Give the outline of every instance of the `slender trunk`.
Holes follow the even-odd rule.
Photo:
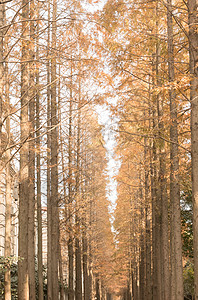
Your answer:
[[[90,232],[88,242],[88,254],[89,252],[88,261],[88,289],[89,293],[88,295],[89,299],[92,299],[93,295],[93,290],[92,286],[93,284],[93,274],[92,269],[93,259],[92,248],[92,244],[93,228],[94,224],[92,214],[93,216],[93,200],[94,199],[90,198],[89,203],[89,209],[87,213],[88,213],[89,217],[89,226]],[[87,168],[87,158],[85,155],[85,168]],[[87,179],[85,182],[85,194],[86,192],[86,183]]]
[[[58,279],[58,260],[59,254],[58,256],[59,230],[59,223],[58,200],[58,147],[57,118],[57,96],[56,85],[57,87],[56,78],[56,19],[57,5],[56,0],[53,0],[52,31],[52,47],[53,51],[51,59],[51,124],[52,128],[51,135],[51,205],[52,209],[51,214],[52,214],[51,225],[52,225],[51,230],[51,237],[53,242],[51,244],[52,257],[51,258],[52,270],[51,268],[52,276],[52,299],[58,299],[59,292]]]
[[[11,233],[12,219],[11,215],[12,211],[12,207],[11,186],[11,180],[10,167],[10,163],[8,163],[6,167],[6,200],[5,221],[5,257],[10,257],[11,255]],[[5,272],[5,281],[4,285],[5,289],[5,300],[11,300],[11,275],[10,268],[8,267]],[[10,111],[9,90],[9,86],[8,69],[8,65],[6,62],[5,69],[5,95],[6,111],[9,116]],[[7,147],[8,149],[10,145],[10,117],[8,117],[6,123],[6,129],[8,140]],[[6,150],[6,159],[7,163],[9,161],[11,156],[10,149]]]
[[[158,187],[157,176],[157,164],[158,160],[157,153],[156,139],[157,131],[157,121],[156,123],[157,115],[156,109],[157,105],[157,101],[156,96],[153,96],[152,111],[152,127],[154,138],[152,142],[151,165],[151,187],[152,209],[152,250],[153,272],[152,276],[153,286],[153,300],[161,300],[161,266],[160,262],[161,256],[161,222],[160,213],[161,213],[159,205],[160,205],[159,200],[159,195],[157,187]],[[153,71],[152,69],[153,77],[153,87],[155,84],[155,76],[158,71],[158,60],[154,61],[154,56],[153,59]],[[158,57],[158,55],[155,56]]]
[[[51,176],[50,159],[51,137],[51,131],[49,131],[51,128],[51,102],[50,73],[50,58],[49,60],[48,58],[47,65],[47,127],[48,131],[47,136],[47,292],[48,300],[52,300],[52,266],[51,262],[52,258],[52,254],[51,249],[52,251],[51,243],[52,245],[51,224],[52,220],[51,211]],[[50,42],[50,28],[51,30],[50,21],[50,2],[48,2],[48,26],[47,57],[49,58],[51,45]]]
[[[196,0],[188,0],[189,18],[189,38],[190,60],[190,72],[192,76],[190,87],[191,112],[191,133],[192,167],[192,186],[193,208],[193,228],[194,232],[193,236],[194,254],[194,273],[195,295],[195,300],[198,300],[198,91],[198,38],[197,25],[198,19],[197,14],[198,8]]]
[[[146,269],[145,266],[146,259],[145,254],[145,223],[145,216],[144,205],[144,201],[142,185],[142,173],[140,169],[139,172],[139,186],[140,186],[138,194],[140,194],[138,196],[140,203],[140,214],[139,218],[140,238],[139,245],[140,249],[139,262],[139,266],[140,286],[140,300],[144,300],[145,296],[146,287],[145,286],[146,283],[145,280],[146,279],[145,274]]]
[[[181,300],[183,299],[183,279],[182,256],[181,226],[180,205],[179,175],[179,168],[178,135],[177,116],[177,112],[176,95],[174,89],[171,87],[169,91],[170,107],[170,116],[171,120],[170,133],[170,138],[171,142],[170,147],[170,161],[171,165],[170,170],[170,188],[171,214],[171,230],[174,232],[171,232],[171,264],[175,269],[174,271],[172,268],[171,276],[172,274],[171,295],[172,299]],[[173,38],[172,11],[172,5],[171,0],[168,0],[167,12],[168,46],[168,56],[169,78],[169,83],[173,82],[175,78],[174,71],[174,61]],[[170,299],[170,294],[167,294],[165,299]],[[167,279],[167,288],[170,286]],[[174,282],[175,286],[172,286]],[[166,275],[169,276],[169,273]]]
[[[170,117],[171,121],[170,132],[170,138],[171,142],[170,147],[170,161],[171,165],[170,170],[170,190],[171,212],[171,264],[172,268],[171,275],[171,295],[167,294],[165,299],[176,299],[180,300],[183,299],[183,280],[182,257],[181,225],[180,206],[179,174],[179,168],[178,137],[177,114],[176,94],[173,88],[174,87],[170,87],[169,93],[170,105]],[[171,83],[175,80],[174,67],[174,58],[173,35],[172,5],[172,0],[167,0],[167,20],[168,42],[168,62],[169,82]],[[170,284],[166,287],[169,291]]]
[[[151,300],[152,298],[152,290],[151,273],[151,237],[150,224],[150,220],[148,219],[148,215],[146,211],[146,299]]]
[[[62,132],[61,125],[61,80],[60,82],[61,68],[60,63],[59,61],[58,74],[59,79],[58,82],[58,105],[57,103],[58,114],[57,119],[58,117],[59,128],[58,133],[59,147],[61,155],[62,170],[63,178],[63,184],[64,196],[64,200],[66,197],[65,184],[64,180],[65,182],[64,167],[63,169],[64,164],[63,145],[61,136]],[[61,245],[62,247],[61,238],[61,221],[59,217],[59,229],[58,227],[59,235],[58,249],[59,261],[59,272],[60,292],[60,300],[64,300],[64,289],[63,270],[63,265],[62,252]]]
[[[5,222],[5,256],[6,258],[10,258],[11,256],[11,211],[12,207],[11,188],[11,184],[10,167],[10,163],[8,163],[6,167],[6,203]],[[11,300],[11,274],[9,264],[5,272],[5,279],[4,283],[5,293],[5,300]],[[6,157],[9,162],[10,156],[10,150],[7,150]]]
[[[166,168],[166,154],[165,143],[163,139],[164,130],[163,111],[163,96],[159,97],[157,102],[158,110],[158,128],[160,141],[159,152],[159,200],[160,204],[159,208],[161,217],[161,295],[162,299],[166,300],[170,299],[170,288],[169,259],[169,239],[168,230],[169,226],[168,217],[168,198],[167,191]]]
[[[29,144],[29,204],[28,227],[28,261],[29,283],[29,296],[31,300],[35,300],[36,296],[35,285],[35,144],[34,139]],[[35,53],[35,43],[34,39],[35,31],[34,26],[35,26],[34,22],[30,22],[30,41],[29,52],[30,52],[29,56],[32,61],[29,65],[29,70],[30,74],[29,75],[30,79],[29,84],[29,90],[30,88],[29,95],[30,99],[29,106],[29,114],[30,134],[30,138],[33,139],[35,134],[34,135],[35,127],[35,95],[34,97],[35,91],[35,65],[34,61]],[[30,1],[30,19],[34,19],[35,9],[34,0]]]
[[[75,258],[76,268],[75,266],[76,274],[76,280],[75,299],[78,300],[82,300],[82,276],[81,255],[80,234],[80,223],[79,212],[80,202],[79,204],[80,196],[80,139],[81,113],[80,109],[81,101],[81,94],[80,77],[79,80],[79,92],[78,107],[78,111],[77,132],[77,147],[76,168],[76,217],[75,223],[76,227],[77,235],[75,239]]]
[[[27,141],[29,134],[29,128],[28,107],[29,97],[28,93],[29,85],[29,70],[27,61],[29,60],[29,21],[28,23],[29,15],[29,4],[28,0],[22,0],[22,45],[21,68],[21,117],[20,121],[21,129],[21,144],[22,146],[20,150],[20,177],[19,200],[19,255],[20,259],[18,263],[18,296],[20,300],[25,300],[29,299],[29,291],[28,264],[28,212],[29,192],[28,188],[29,184],[28,159],[29,149],[29,145]]]
[[[146,269],[145,273],[146,277],[145,291],[145,297],[147,300],[151,300],[152,295],[151,290],[152,290],[151,277],[151,241],[150,226],[149,211],[150,207],[149,202],[149,181],[148,154],[148,142],[146,136],[144,139],[144,174],[145,172],[144,179],[144,191],[145,211],[145,215],[146,233],[145,242],[146,264]],[[145,121],[146,119],[146,114],[144,113]]]
[[[95,284],[95,298],[96,300],[100,300],[100,284],[99,286],[100,282],[99,279],[97,274],[96,273]]]
[[[59,252],[59,270],[60,286],[60,300],[64,300],[64,288],[63,273],[63,269],[62,265],[63,265],[62,259],[61,246],[60,229],[60,223],[59,226],[59,246],[58,244]]]
[[[38,246],[37,250],[38,264],[38,298],[39,300],[43,300],[44,295],[43,294],[43,264],[42,243],[42,216],[41,195],[41,158],[40,151],[41,153],[40,142],[40,107],[39,86],[39,70],[37,65],[36,74],[36,86],[37,90],[36,97],[36,159],[37,181],[37,224]],[[36,55],[37,61],[39,58],[39,52],[38,39],[37,42],[37,46]],[[39,31],[39,22],[37,22],[37,35]],[[38,12],[38,20],[39,18],[39,10]]]
[[[83,280],[84,286],[83,284],[84,290],[84,300],[89,300],[89,290],[88,273],[88,253],[88,247],[86,233],[86,227],[85,227],[86,222],[84,219],[83,226],[82,240],[83,260]]]
[[[173,224],[172,228],[173,230],[172,237],[174,237],[174,241],[172,241],[172,247],[174,247],[175,267],[175,273],[174,271],[175,276],[176,290],[175,289],[176,294],[174,299],[179,300],[183,300],[183,279],[182,256],[182,251],[181,228],[180,204],[179,178],[179,168],[178,145],[177,122],[176,111],[176,107],[173,103],[171,106],[171,111],[172,119],[170,131],[171,131],[170,136],[171,141],[175,141],[170,146],[171,149],[170,154],[171,165],[170,184],[170,198],[173,203],[172,205],[173,211],[172,209],[173,217]]]
[[[140,240],[140,259],[139,266],[140,282],[140,300],[144,300],[145,296],[145,249],[144,238],[143,233],[141,233]]]
[[[164,197],[164,192],[165,191],[161,192],[161,188],[162,186],[160,181],[158,185],[158,181],[156,177],[156,205],[155,209],[156,217],[155,215],[156,227],[155,235],[156,241],[156,261],[157,283],[157,298],[158,300],[162,300],[163,298],[163,282],[162,277],[163,271],[162,256],[161,258],[162,252],[162,193]],[[160,74],[160,46],[158,37],[159,33],[159,24],[158,20],[159,16],[159,12],[158,3],[156,3],[156,33],[157,39],[156,43],[155,64],[156,86],[160,87],[161,83]],[[158,122],[156,125],[156,121],[154,121],[154,125],[158,132],[156,133],[160,134],[163,128],[162,124],[161,115],[161,108],[162,104],[161,95],[157,94],[154,105],[156,105],[157,112],[156,114],[158,118]],[[161,182],[161,176],[164,172],[161,167],[161,163],[162,159],[160,154],[160,159],[159,170],[160,170],[158,178]],[[157,162],[157,155],[155,158],[156,164]],[[161,153],[161,149],[159,149],[160,151]],[[157,153],[156,151],[155,156]]]
[[[169,229],[168,218],[168,200],[167,191],[166,170],[166,155],[164,147],[165,147],[164,143],[161,143],[162,147],[160,150],[160,167],[159,176],[160,190],[161,208],[161,246],[162,244],[161,251],[161,268],[162,272],[161,276],[162,284],[161,282],[162,288],[162,299],[166,300],[170,299],[170,287],[169,260],[169,238],[168,231],[169,233],[168,227]],[[161,129],[163,130],[163,124]]]
[[[74,254],[73,246],[72,225],[72,174],[72,103],[73,99],[72,92],[72,65],[71,68],[71,74],[70,93],[69,114],[69,133],[68,154],[68,158],[69,156],[68,165],[69,178],[68,189],[68,194],[69,192],[68,199],[68,211],[69,223],[68,227],[69,233],[68,247],[69,265],[69,291],[68,300],[73,300],[74,298],[73,276],[74,268],[73,258]]]

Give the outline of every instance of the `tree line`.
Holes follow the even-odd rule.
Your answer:
[[[197,182],[198,149],[197,58],[197,5],[195,0],[181,1],[134,1],[110,0],[104,1],[103,9],[94,9],[99,1],[64,1],[0,1],[0,141],[1,193],[5,206],[4,254],[2,261],[4,280],[2,295],[7,300],[14,296],[20,299],[64,299],[66,293],[69,299],[110,299],[114,297],[138,300],[163,300],[198,299]],[[108,177],[107,170],[108,156],[104,140],[104,128],[98,123],[97,105],[102,105],[110,110],[117,143],[115,154],[120,164],[117,180],[117,199],[115,211],[110,210],[107,187]],[[12,227],[13,186],[14,180],[19,186],[18,206],[19,210],[18,221],[17,289],[11,288],[13,258],[11,253]],[[47,244],[42,240],[46,227]]]
[[[111,34],[105,41],[105,51],[110,53],[109,65],[114,79],[114,87],[117,97],[117,104],[112,106],[112,112],[118,119],[117,155],[121,158],[121,167],[117,177],[118,187],[118,196],[115,214],[115,228],[118,244],[117,255],[120,262],[125,267],[118,271],[124,299],[198,299],[197,286],[197,171],[197,66],[197,9],[195,1],[107,1],[101,18]]]
[[[54,1],[25,1],[0,2],[0,115],[1,157],[0,161],[1,171],[1,202],[5,201],[4,246],[4,254],[1,258],[2,271],[4,276],[1,287],[1,296],[7,299],[59,299],[65,299],[65,293],[69,299],[82,299],[100,298],[100,293],[109,294],[110,284],[104,280],[110,276],[104,265],[110,260],[110,250],[113,244],[106,192],[106,154],[101,127],[98,123],[96,109],[97,90],[98,85],[96,68],[101,68],[93,50],[95,41],[93,34],[89,34],[86,28],[94,20],[86,12],[81,2],[71,1],[60,2]],[[15,197],[18,202],[18,253],[12,253],[13,207],[13,196],[17,188],[19,195]],[[17,284],[13,282],[13,271],[15,267],[15,260],[17,260]],[[95,85],[95,91],[89,89],[90,84]],[[14,175],[9,171],[14,169]],[[47,245],[43,238],[47,239]]]

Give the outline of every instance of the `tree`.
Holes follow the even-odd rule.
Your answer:
[[[29,92],[28,94],[29,86],[29,67],[28,69],[29,52],[29,4],[28,0],[22,0],[22,41],[21,70],[21,120],[20,124],[21,128],[21,138],[20,161],[20,178],[19,201],[19,257],[20,257],[18,265],[18,295],[21,300],[25,300],[29,299],[28,257],[28,212],[29,190],[28,192],[29,180],[28,165],[29,161],[28,156],[29,150],[29,146],[27,142],[29,135],[29,121],[28,114]]]

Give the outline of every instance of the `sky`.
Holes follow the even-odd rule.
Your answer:
[[[88,11],[93,12],[98,10],[102,10],[103,8],[103,7],[107,1],[105,0],[100,0],[96,1],[87,1],[87,4],[84,4],[84,6],[87,10]],[[91,2],[93,3],[88,3]]]

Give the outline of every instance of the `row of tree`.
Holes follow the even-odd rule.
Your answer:
[[[11,224],[12,184],[11,165],[19,170],[19,220],[18,299],[44,299],[43,276],[43,255],[46,250],[43,243],[42,231],[47,227],[47,299],[64,298],[65,287],[70,300],[75,299],[110,299],[112,294],[127,299],[182,300],[189,297],[198,299],[198,247],[197,234],[198,130],[198,100],[197,96],[198,84],[197,54],[198,48],[197,5],[195,0],[183,1],[136,1],[106,0],[103,10],[94,11],[91,1],[49,1],[45,2],[28,0],[0,2],[0,119],[1,179],[6,173],[5,192],[5,259],[11,258]],[[106,168],[107,162],[101,126],[97,123],[96,104],[105,104],[112,109],[112,122],[117,122],[117,152],[120,168],[117,180],[117,204],[113,217],[113,231],[110,224]],[[10,266],[5,260],[5,299],[11,299]],[[38,293],[36,287],[35,256],[38,267]],[[190,282],[193,273],[194,285]]]
[[[118,268],[120,286],[124,288],[122,296],[126,299],[173,299],[198,299],[197,252],[198,247],[197,240],[197,155],[198,139],[197,124],[198,119],[197,94],[197,44],[198,40],[197,31],[197,6],[195,1],[169,1],[107,1],[101,18],[111,34],[105,33],[108,37],[105,41],[104,51],[108,54],[111,71],[114,77],[114,88],[112,96],[117,95],[117,104],[112,106],[112,111],[119,120],[118,155],[121,161],[121,165],[118,177],[118,197],[114,224],[117,241],[117,258],[122,268]],[[189,285],[193,264],[194,266],[194,284]],[[192,220],[194,237],[192,248]],[[188,280],[184,277],[189,274]]]
[[[5,244],[3,265],[4,279],[4,287],[1,292],[3,297],[7,300],[15,297],[19,299],[59,299],[65,299],[65,293],[69,299],[90,299],[103,297],[110,292],[111,282],[111,257],[113,246],[113,236],[111,230],[106,193],[106,151],[103,145],[102,129],[97,120],[95,105],[98,94],[96,90],[99,86],[98,76],[100,64],[93,50],[95,42],[93,32],[88,33],[88,27],[92,28],[93,17],[88,16],[82,1],[45,1],[24,0],[0,2],[0,117],[1,181],[5,180],[5,187],[1,191],[2,199],[5,199]],[[18,247],[18,281],[18,293],[11,284],[12,265],[13,259],[11,251],[12,215],[12,191],[14,182],[19,184]],[[45,289],[45,282],[43,266],[47,269],[47,295]],[[10,174],[11,166],[16,171],[14,177]],[[47,231],[47,246],[44,240]],[[89,88],[93,83],[95,90]]]

